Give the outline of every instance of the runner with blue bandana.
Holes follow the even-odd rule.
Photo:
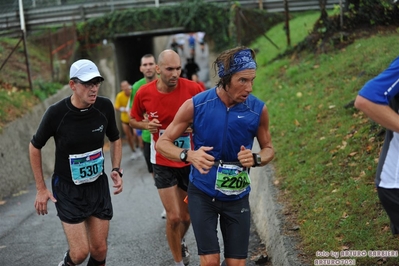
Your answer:
[[[188,202],[190,215],[200,257],[201,265],[220,265],[220,249],[217,233],[217,226],[219,221],[224,244],[224,256],[226,265],[244,266],[248,255],[248,248],[250,229],[250,214],[249,197],[251,180],[250,175],[250,167],[264,166],[274,158],[274,152],[269,127],[269,117],[266,105],[252,94],[253,82],[256,76],[256,64],[254,51],[245,47],[238,47],[221,53],[213,64],[220,79],[215,87],[199,94],[186,101],[178,111],[173,121],[158,140],[156,148],[162,155],[171,160],[191,163],[191,169],[188,190]],[[173,141],[184,132],[189,125],[193,131],[193,149],[180,148],[173,145]],[[252,153],[254,137],[259,141],[260,151],[256,153]]]

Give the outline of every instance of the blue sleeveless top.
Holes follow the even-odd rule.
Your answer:
[[[192,129],[193,127],[193,135],[194,149],[196,150],[203,146],[210,146],[214,149],[208,152],[210,155],[214,156],[216,161],[222,160],[225,162],[238,162],[237,155],[242,144],[248,149],[252,149],[253,141],[256,136],[264,103],[254,96],[250,94],[245,102],[237,104],[229,108],[221,101],[216,92],[216,88],[212,88],[193,97],[194,112]],[[202,174],[194,167],[191,168],[190,181],[199,189],[210,196],[222,201],[229,201],[236,200],[245,196],[250,192],[250,186],[247,187],[245,191],[238,195],[226,195],[214,189],[215,185],[217,166],[213,166],[208,174]]]

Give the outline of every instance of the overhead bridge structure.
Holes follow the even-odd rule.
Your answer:
[[[188,0],[8,0],[6,1],[0,1],[0,35],[9,35],[21,29],[21,23],[19,7],[22,2],[24,18],[27,32],[38,30],[44,27],[53,26],[51,27],[70,25],[74,23],[85,21],[91,18],[100,17],[110,12],[135,8],[155,8],[164,6],[179,5]],[[285,0],[268,0],[264,1],[260,0],[229,1],[223,0],[201,0],[204,2],[217,3],[231,5],[238,3],[245,8],[253,8],[266,10],[268,12],[284,12]],[[319,0],[287,0],[288,7],[290,12],[312,10],[319,10]],[[327,9],[331,9],[336,5],[340,5],[340,0],[330,0],[327,4]]]

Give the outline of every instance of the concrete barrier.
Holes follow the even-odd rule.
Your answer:
[[[41,103],[37,105],[28,113],[21,118],[8,124],[0,135],[0,163],[1,167],[0,174],[0,200],[10,196],[22,190],[26,189],[27,185],[34,181],[29,160],[28,145],[40,122],[43,114],[48,107],[55,102],[71,94],[70,86],[66,86],[56,94],[50,97]],[[52,138],[42,150],[43,165],[44,177],[50,176],[54,165],[54,143]]]
[[[294,239],[284,233],[284,219],[282,211],[284,207],[278,202],[277,197],[279,192],[273,183],[275,179],[273,164],[272,162],[264,167],[260,167],[252,168],[250,173],[251,181],[251,185],[250,202],[252,219],[260,238],[265,245],[268,254],[273,265],[280,266],[304,266],[304,264],[299,261],[297,252],[295,249],[296,243]],[[255,139],[253,149],[254,153],[259,151],[259,144]]]

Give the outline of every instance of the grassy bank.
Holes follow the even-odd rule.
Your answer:
[[[286,37],[281,23],[265,34],[279,46],[280,50],[276,49],[266,38],[260,38],[250,46],[259,50],[257,57],[258,67],[254,88],[254,94],[266,102],[269,110],[272,136],[276,152],[274,163],[276,170],[276,184],[281,192],[281,199],[287,207],[284,213],[291,225],[299,227],[298,233],[302,240],[300,244],[302,256],[312,265],[318,251],[337,252],[345,250],[398,250],[398,240],[390,234],[389,221],[379,202],[374,185],[374,176],[383,139],[382,128],[374,124],[351,104],[358,92],[365,82],[380,73],[398,54],[399,45],[396,34],[379,32],[370,37],[356,40],[350,45],[340,50],[319,55],[303,53],[274,61],[269,61],[286,49]],[[304,39],[319,13],[298,14],[290,22],[291,42],[292,46]],[[356,265],[379,265],[378,257],[347,257],[356,260]],[[398,265],[398,258],[388,258],[385,265]],[[329,254],[326,258],[332,258]]]
[[[23,42],[18,39],[1,37],[0,40],[0,59],[2,67],[0,71],[0,133],[6,124],[15,120],[23,115],[42,100],[53,94],[63,87],[59,82],[52,82],[49,53],[47,47],[39,46],[29,42],[27,44],[29,63],[29,67],[32,83],[33,91],[30,90],[25,53]]]

